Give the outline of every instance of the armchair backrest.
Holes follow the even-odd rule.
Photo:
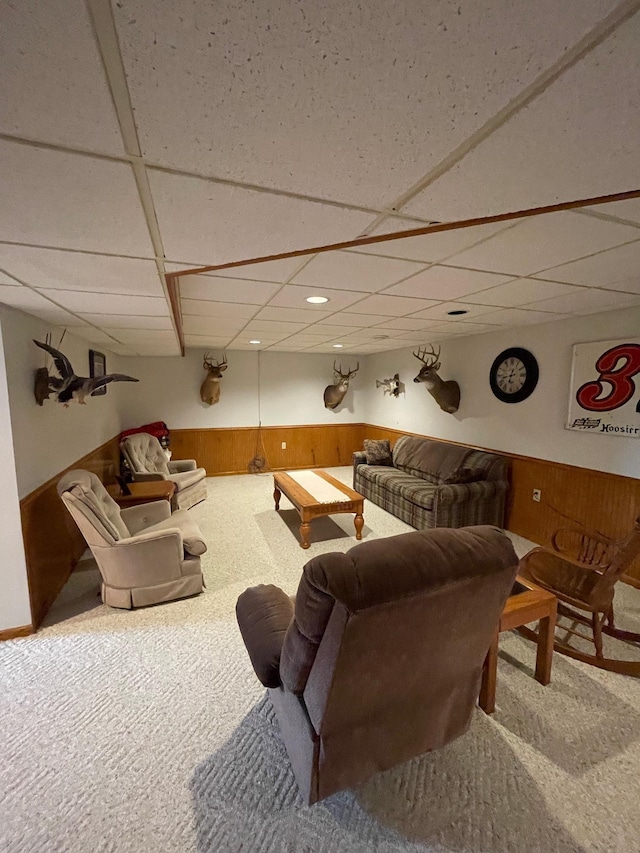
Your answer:
[[[149,433],[138,433],[124,438],[120,444],[120,448],[132,471],[136,473],[159,473],[168,476],[169,472],[166,456],[157,438]]]
[[[285,687],[302,697],[314,729],[321,735],[326,757],[348,746],[362,764],[372,761],[371,741],[382,767],[445,744],[467,729],[478,697],[483,663],[516,573],[518,560],[509,539],[497,528],[484,526],[420,531],[363,543],[344,554],[335,553],[318,556],[306,564],[296,598],[294,618],[284,639],[279,672]]]
[[[120,508],[108,493],[96,474],[82,469],[76,469],[65,474],[57,484],[57,491],[80,529],[89,546],[98,546],[113,545],[118,540],[129,537],[130,533],[121,516]]]

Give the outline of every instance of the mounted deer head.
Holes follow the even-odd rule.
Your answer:
[[[440,360],[440,346],[436,354],[432,346],[428,352],[425,346],[412,354],[425,364],[414,379],[415,383],[423,382],[428,391],[434,398],[442,410],[448,413],[453,413],[458,410],[460,401],[460,389],[458,383],[454,381],[443,381],[436,372],[441,368]]]
[[[338,369],[334,360],[334,376],[336,380],[335,384],[327,386],[324,392],[324,403],[325,407],[333,410],[341,403],[348,389],[350,380],[357,372],[359,368],[359,361],[356,367],[352,372],[348,367],[347,373],[342,373],[341,366]]]
[[[220,381],[222,377],[222,372],[227,369],[227,361],[224,353],[222,361],[214,363],[210,360],[209,352],[204,355],[203,368],[207,370],[208,374],[201,386],[200,392],[201,400],[208,405],[212,405],[218,402],[220,397]]]

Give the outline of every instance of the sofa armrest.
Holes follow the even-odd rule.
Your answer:
[[[450,484],[438,486],[434,496],[434,504],[437,500],[440,505],[449,505],[476,501],[495,497],[506,493],[508,486],[507,481],[495,480],[485,480],[462,484]]]
[[[161,473],[143,473],[133,472],[132,476],[134,482],[144,482],[159,481],[169,479]]]
[[[195,460],[177,460],[168,462],[169,473],[183,473],[189,471],[193,471],[197,469],[197,465]]]
[[[239,627],[253,667],[258,678],[265,687],[273,688],[281,685],[279,666],[284,637],[293,617],[294,605],[291,598],[281,589],[273,585],[260,585],[248,589],[239,596],[236,606],[236,615]]]
[[[159,500],[144,504],[125,508],[121,510],[121,516],[132,536],[144,531],[145,529],[166,519],[171,516],[171,508],[168,500]]]
[[[364,451],[357,451],[352,454],[353,470],[353,487],[355,490],[355,483],[357,467],[361,464],[366,464],[366,455]]]

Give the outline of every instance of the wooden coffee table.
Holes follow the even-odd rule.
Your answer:
[[[485,661],[479,701],[480,708],[489,715],[495,711],[498,647],[499,633],[516,628],[523,635],[537,642],[535,679],[545,686],[550,682],[557,608],[557,600],[555,596],[530,581],[518,576],[512,592],[507,600],[500,619],[499,628],[495,635]],[[538,633],[522,626],[539,619]]]
[[[316,498],[308,489],[313,490],[313,484],[306,483],[306,488],[285,472],[274,472],[274,492],[275,510],[279,510],[280,500],[282,493],[288,498],[299,513],[301,520],[300,528],[301,548],[309,549],[310,522],[315,518],[340,513],[355,513],[354,522],[357,540],[362,540],[364,497],[322,470],[293,472],[302,475],[315,474],[319,480],[318,487],[324,481],[337,489],[344,497],[331,502],[324,502]]]
[[[176,489],[175,482],[168,480],[159,480],[136,483],[127,483],[132,494],[128,495],[122,495],[119,485],[116,484],[107,486],[107,492],[116,502],[122,508],[139,505],[160,500],[166,500],[171,502]]]

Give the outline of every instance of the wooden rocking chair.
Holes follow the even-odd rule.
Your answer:
[[[632,644],[640,644],[640,634],[615,628],[613,606],[615,585],[640,551],[640,515],[631,532],[623,539],[615,541],[601,535],[569,529],[558,530],[552,537],[552,548],[537,547],[521,559],[518,574],[555,594],[559,600],[558,613],[573,620],[572,626],[558,625],[559,629],[566,632],[563,640],[556,638],[554,644],[555,650],[571,657],[607,670],[629,675],[640,676],[640,662],[605,657],[603,651],[603,633]],[[588,654],[568,644],[570,634],[593,641],[596,655]],[[592,637],[576,630],[579,622],[592,630]],[[589,613],[590,617],[578,612],[572,608]]]

